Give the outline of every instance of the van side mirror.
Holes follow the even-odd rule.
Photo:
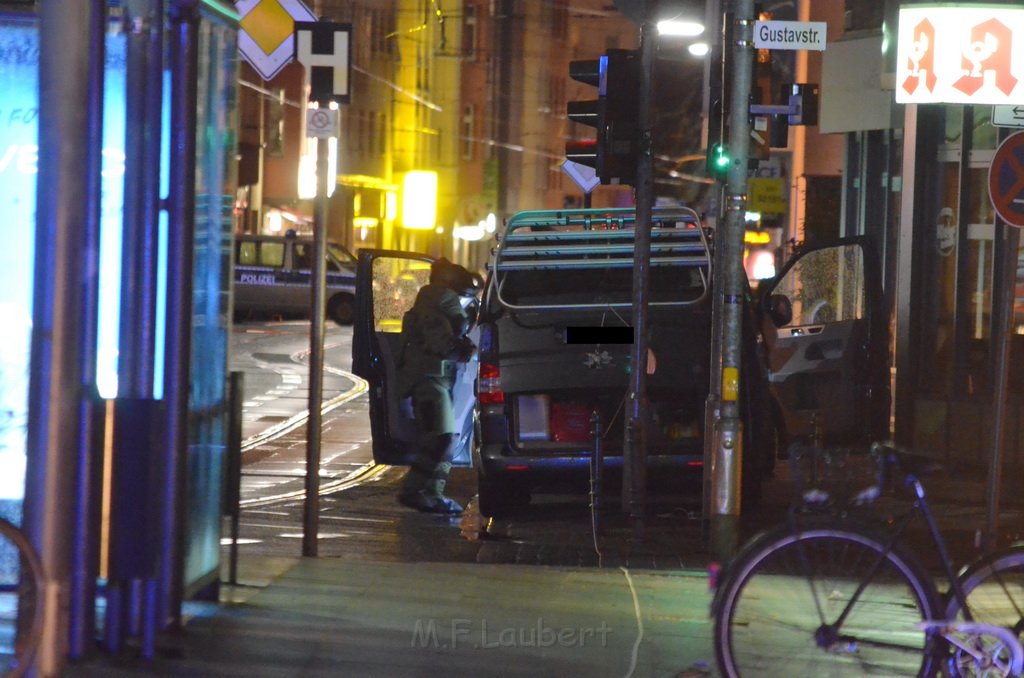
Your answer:
[[[765,310],[776,327],[782,327],[791,323],[793,318],[793,313],[791,301],[787,296],[780,294],[771,294],[767,299]]]

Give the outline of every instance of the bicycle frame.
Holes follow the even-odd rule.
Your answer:
[[[915,499],[911,507],[899,520],[894,528],[887,530],[888,537],[884,544],[884,548],[834,622],[827,624],[814,583],[809,577],[808,581],[821,625],[815,632],[815,641],[819,647],[828,648],[839,642],[863,642],[862,639],[844,636],[840,632],[844,623],[863,593],[876,575],[895,545],[918,514],[922,514],[942,564],[949,586],[948,595],[954,596],[966,621],[937,620],[924,622],[920,628],[932,637],[937,635],[950,645],[969,652],[972,650],[951,636],[951,632],[994,635],[1000,637],[1006,646],[1012,649],[1011,664],[1018,673],[1021,669],[1022,649],[1016,637],[1004,629],[976,623],[967,604],[966,596],[956,574],[950,553],[927,500],[924,486],[915,474],[905,474],[903,482],[913,490]],[[789,523],[792,530],[799,532],[797,513],[794,508],[789,515]],[[806,571],[810,571],[810,564],[802,546],[799,550],[801,562]]]

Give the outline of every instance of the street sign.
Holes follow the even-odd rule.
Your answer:
[[[989,193],[991,201],[997,213],[1009,226],[1024,227],[1024,132],[1018,132],[1005,139],[998,147],[992,160],[989,172]]]
[[[1024,128],[1024,105],[994,105],[991,116],[991,124],[998,127]]]
[[[320,138],[339,138],[340,120],[338,109],[319,108],[317,109],[307,109],[306,136]]]
[[[272,80],[293,58],[293,26],[296,21],[315,22],[318,18],[299,0],[239,0],[235,4],[241,18],[238,40],[240,53],[264,80]]]
[[[351,24],[324,22],[295,22],[295,58],[306,68],[310,85],[310,100],[324,106],[331,101],[346,104],[350,102]]]
[[[754,46],[759,49],[804,50],[824,51],[826,47],[827,26],[826,22],[770,21],[756,21],[754,33]]]

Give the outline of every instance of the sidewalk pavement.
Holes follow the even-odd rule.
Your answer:
[[[200,610],[188,622],[178,655],[153,660],[106,658],[71,667],[68,676],[358,676],[370,678],[460,676],[700,676],[711,671],[708,579],[700,572],[633,572],[623,569],[566,568],[442,563],[373,563],[322,558],[263,561],[255,557],[247,560],[239,585],[223,592],[233,602]]]
[[[247,556],[240,560],[239,585],[223,587],[221,605],[188,603],[189,618],[181,637],[164,641],[155,660],[102,656],[69,667],[68,676],[429,676],[590,676],[681,677],[715,675],[709,611],[710,593],[702,554],[691,552],[685,562],[699,565],[672,569],[637,569],[610,558],[604,567],[435,562],[388,562],[354,558],[275,558]],[[978,555],[974,543],[978,529],[986,526],[985,480],[960,472],[926,479],[930,500],[958,565]],[[790,492],[783,473],[768,486],[763,509],[751,515],[743,535],[780,518]],[[1013,505],[1000,513],[1001,535],[1011,540],[1022,526],[1017,478],[1004,487],[1004,498]],[[920,523],[906,538],[923,561],[934,569],[938,563]],[[461,539],[453,525],[451,540]]]

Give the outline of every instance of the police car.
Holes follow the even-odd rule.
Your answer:
[[[236,316],[245,317],[260,314],[283,315],[309,315],[311,303],[312,256],[314,248],[312,236],[301,236],[290,230],[284,235],[236,235],[234,254],[234,307]],[[353,320],[355,292],[355,257],[340,245],[328,241],[326,268],[326,315],[338,324],[349,325]]]

